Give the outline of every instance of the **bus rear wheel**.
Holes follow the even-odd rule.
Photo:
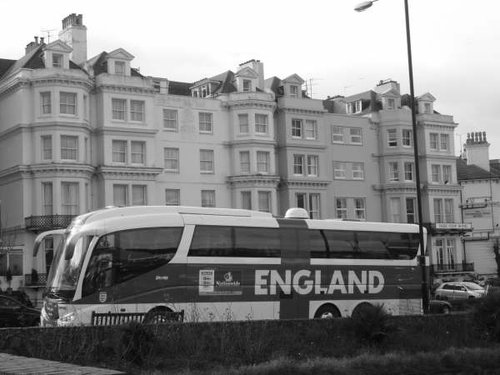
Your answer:
[[[166,323],[171,321],[175,319],[169,314],[173,311],[169,309],[164,307],[158,307],[149,311],[146,315],[143,322],[145,324],[151,324]]]
[[[323,304],[316,312],[314,318],[317,319],[329,319],[340,318],[341,316],[340,312],[335,305],[331,304]]]

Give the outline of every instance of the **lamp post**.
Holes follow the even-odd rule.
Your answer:
[[[408,4],[408,0],[404,0],[405,11],[406,31],[407,45],[408,67],[410,91],[410,102],[412,123],[414,154],[416,188],[417,206],[419,231],[420,255],[420,263],[422,270],[422,294],[424,313],[428,312],[429,300],[428,287],[426,269],[425,254],[424,250],[425,248],[422,219],[422,209],[421,192],[418,149],[417,128],[414,90],[413,77],[413,71],[411,45],[409,18]],[[355,7],[356,11],[361,12],[371,7],[376,0],[372,0],[362,2]]]

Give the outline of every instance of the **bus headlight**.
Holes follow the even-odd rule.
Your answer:
[[[75,313],[71,312],[72,313],[68,313],[60,317],[58,320],[62,325],[65,325],[70,324],[75,321],[76,316]]]

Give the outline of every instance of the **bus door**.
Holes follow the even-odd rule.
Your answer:
[[[281,273],[284,279],[286,271],[291,271],[290,288],[290,293],[285,293],[281,289],[279,293],[280,307],[280,319],[288,319],[309,318],[309,296],[299,294],[293,284],[294,276],[298,271],[310,269],[310,262],[309,241],[307,225],[305,221],[299,219],[289,220],[278,219],[280,230],[281,256]]]

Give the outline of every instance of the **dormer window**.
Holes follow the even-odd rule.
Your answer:
[[[52,55],[52,67],[57,68],[63,68],[63,56],[62,54],[54,53]]]
[[[390,110],[394,110],[395,108],[395,99],[393,98],[388,98],[387,101],[387,109]]]
[[[296,98],[300,97],[299,96],[299,87],[295,85],[291,85],[290,88],[290,96]]]
[[[431,103],[424,103],[424,113],[429,114],[433,113],[432,112],[432,108]]]
[[[362,111],[362,102],[361,100],[357,100],[357,101],[349,103],[347,103],[347,112],[348,114],[357,113],[361,113]]]
[[[252,91],[252,81],[247,79],[244,79],[243,82],[243,92],[248,92]]]
[[[114,62],[115,74],[118,75],[125,75],[125,62],[123,61],[116,61]]]

